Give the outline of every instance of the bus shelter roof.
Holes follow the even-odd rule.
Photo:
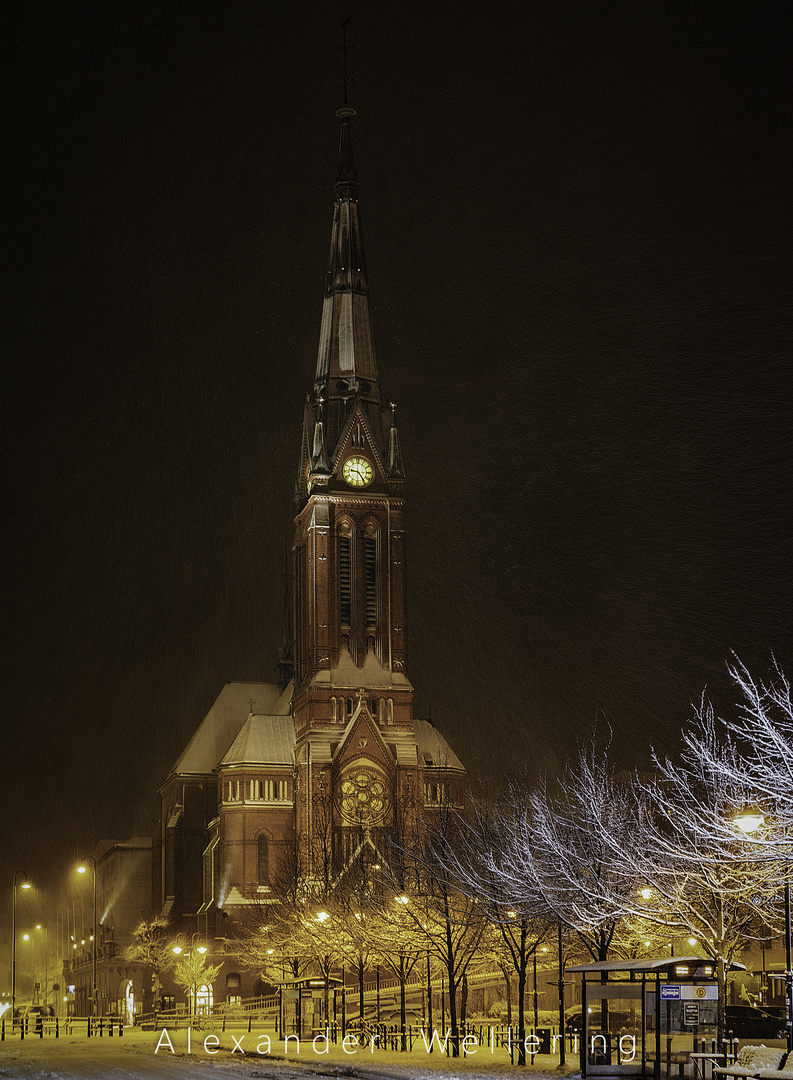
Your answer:
[[[622,960],[603,961],[567,967],[565,972],[572,973],[635,972],[642,973],[656,972],[661,970],[683,965],[700,967],[704,965],[712,965],[715,969],[716,961],[710,957],[690,956],[668,957],[658,958],[646,958]],[[736,962],[730,962],[729,970],[739,971],[746,970],[745,966]]]

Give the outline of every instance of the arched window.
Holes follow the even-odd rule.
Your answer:
[[[268,837],[264,834],[260,834],[258,838],[258,884],[262,886],[269,886],[269,842]]]

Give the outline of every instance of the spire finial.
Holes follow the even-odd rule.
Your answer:
[[[348,59],[347,44],[346,29],[350,21],[349,17],[345,18],[342,13],[341,21],[343,44],[343,104],[348,105]]]

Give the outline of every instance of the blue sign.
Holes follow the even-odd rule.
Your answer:
[[[662,984],[660,988],[660,996],[662,1000],[679,1000],[681,997],[681,985]]]

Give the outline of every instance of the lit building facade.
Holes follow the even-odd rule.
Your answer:
[[[129,1023],[134,1015],[152,1010],[154,997],[151,974],[144,965],[126,960],[125,949],[132,942],[134,929],[152,913],[152,838],[138,837],[121,842],[100,842],[95,851],[97,933],[96,956],[97,1016],[124,1016]],[[83,1017],[90,1015],[93,977],[93,944],[91,936],[93,884],[92,880],[93,864],[90,858],[86,864],[88,871],[78,887],[83,890],[80,909],[83,914],[81,933],[73,921],[73,932],[64,944],[62,982],[56,999],[56,1012]]]

